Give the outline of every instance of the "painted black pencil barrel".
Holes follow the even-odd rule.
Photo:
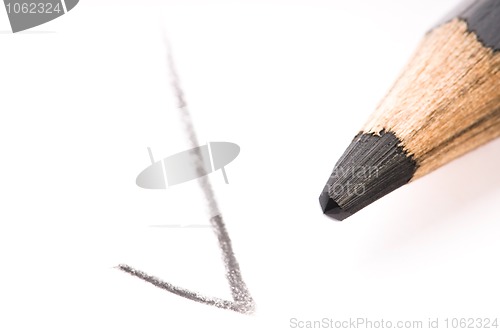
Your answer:
[[[380,131],[370,132],[362,131],[355,137],[335,166],[319,198],[321,208],[325,214],[339,220],[345,219],[385,195],[411,181],[421,165],[419,160],[407,147],[399,132],[395,132],[390,128],[384,128]],[[473,34],[481,47],[494,54],[498,53],[500,49],[500,0],[478,0],[474,1],[466,0],[449,14],[434,28],[430,32],[454,20],[465,22],[467,34]],[[500,94],[493,97],[492,110],[482,118],[496,118],[491,128],[495,131],[498,126],[500,115]],[[495,76],[500,69],[496,67],[497,62],[492,66]],[[452,142],[457,137],[451,135],[447,142]],[[423,169],[433,169],[431,166]],[[477,124],[472,123],[470,128]],[[439,166],[439,162],[434,162]]]
[[[466,0],[442,19],[438,26],[443,24],[455,18],[458,18],[466,22],[469,31],[475,33],[478,39],[485,47],[490,48],[496,51],[500,51],[500,1],[496,0]]]

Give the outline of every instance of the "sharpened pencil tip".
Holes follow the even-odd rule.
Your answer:
[[[337,163],[323,189],[319,199],[323,212],[327,215],[340,221],[350,216],[383,196],[405,184],[412,178],[416,168],[416,163],[411,156],[406,153],[399,139],[391,132],[382,131],[378,133],[361,133],[356,136]]]
[[[327,190],[324,190],[321,195],[320,194],[319,200],[322,210],[324,214],[335,219],[339,221],[341,221],[350,216],[351,214],[340,207],[335,200],[330,197]]]

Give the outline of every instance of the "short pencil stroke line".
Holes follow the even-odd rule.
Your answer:
[[[197,170],[199,175],[198,182],[204,194],[208,207],[211,216],[210,221],[211,226],[217,238],[221,252],[226,272],[226,277],[230,287],[232,297],[232,301],[202,295],[184,288],[178,287],[153,276],[124,264],[116,267],[129,274],[139,278],[160,288],[182,297],[198,302],[224,309],[228,309],[245,314],[252,314],[255,310],[255,303],[242,277],[239,265],[235,256],[230,238],[226,228],[216,200],[214,192],[207,176],[203,176],[203,160],[199,151],[194,149]],[[170,46],[167,38],[165,37],[168,61],[170,72],[172,88],[177,99],[178,107],[187,137],[191,145],[196,148],[199,144],[191,116],[188,109],[184,93],[180,86],[180,81],[175,68]]]
[[[190,300],[201,303],[214,306],[218,308],[231,310],[242,313],[246,312],[247,307],[246,303],[239,303],[236,301],[230,301],[215,297],[208,297],[189,290],[185,288],[179,287],[164,281],[157,277],[148,274],[125,264],[120,264],[117,268],[131,275],[139,278],[157,287]]]

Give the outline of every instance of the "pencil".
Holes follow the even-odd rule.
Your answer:
[[[394,190],[429,173],[456,158],[499,136],[500,126],[500,0],[478,0],[463,2],[425,35],[416,51],[394,84],[337,162],[319,198],[321,208],[325,214],[339,220],[346,218]]]

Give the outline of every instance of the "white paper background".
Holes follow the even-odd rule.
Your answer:
[[[401,70],[422,36],[457,1],[211,1],[83,1],[65,16],[25,32],[11,35],[6,13],[0,9],[0,225],[0,331],[289,331],[292,316],[302,320],[365,318],[373,320],[426,320],[430,318],[499,317],[499,265],[500,141],[494,141],[382,199],[340,224],[321,215],[317,198],[335,162]],[[167,31],[200,142],[229,141],[241,146],[241,155],[227,167],[228,186],[219,172],[210,175],[244,278],[258,306],[254,316],[246,316],[196,303],[165,292],[112,267],[125,262],[173,283],[206,294],[230,299],[215,236],[209,228],[151,227],[158,224],[183,226],[208,223],[203,198],[195,180],[163,191],[145,190],[135,186],[135,176],[150,163],[146,148],[150,145],[157,160],[188,148],[169,83],[162,31]]]

